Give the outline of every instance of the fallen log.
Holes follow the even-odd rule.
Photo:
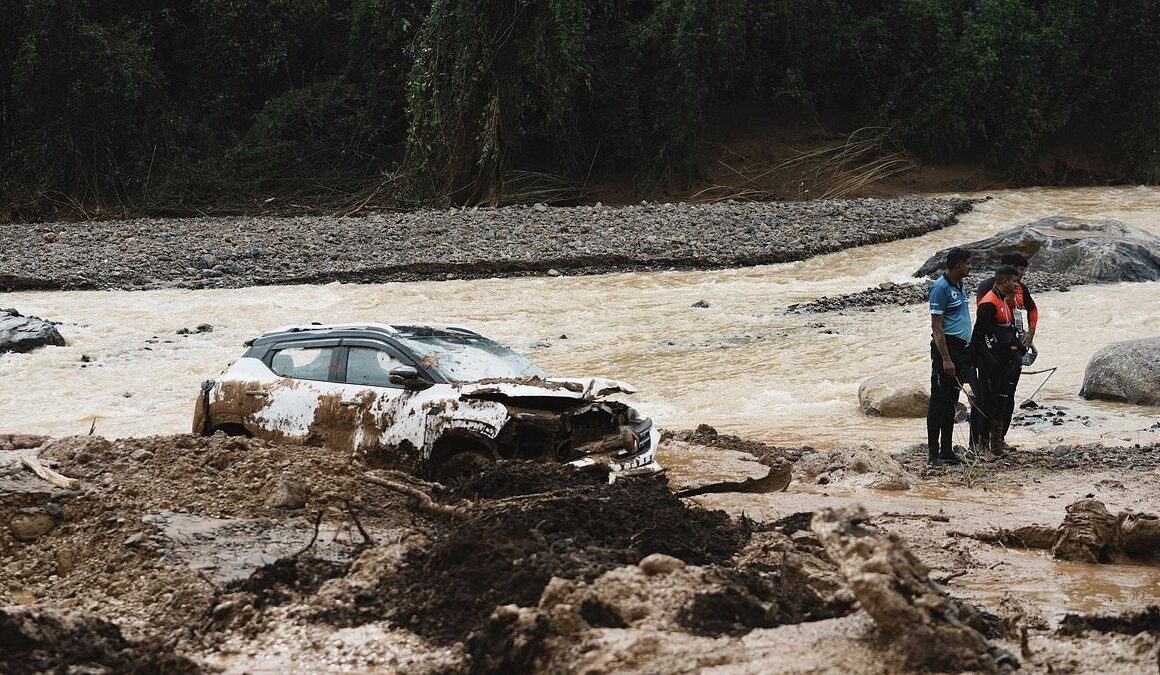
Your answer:
[[[786,490],[791,480],[792,464],[785,462],[776,467],[771,468],[766,476],[759,478],[749,478],[743,481],[724,481],[682,490],[674,493],[678,497],[683,498],[712,493],[730,493],[734,492],[755,494],[779,492]]]
[[[947,532],[952,535],[969,537],[981,541],[1016,548],[1049,549],[1057,559],[1097,563],[1119,562],[1129,557],[1152,558],[1160,554],[1160,515],[1123,511],[1113,516],[1099,500],[1089,498],[1076,501],[1066,507],[1067,514],[1059,527],[1033,525],[1012,529],[1001,529],[971,533]]]
[[[22,454],[19,459],[23,465],[34,472],[38,477],[59,487],[66,489],[78,489],[80,486],[80,480],[67,477],[45,466],[36,458],[29,455]]]

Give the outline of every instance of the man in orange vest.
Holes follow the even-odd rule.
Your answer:
[[[1013,266],[1017,272],[1014,294],[1007,298],[1009,306],[1014,310],[1013,315],[1016,325],[1017,332],[1022,331],[1022,350],[1026,351],[1032,348],[1038,320],[1037,306],[1029,290],[1022,281],[1029,264],[1028,259],[1019,252],[1007,252],[1000,257],[1000,264]],[[1008,385],[1010,395],[1003,398],[1004,407],[1001,414],[1003,421],[1003,437],[1007,433],[1013,413],[1016,391],[1021,373],[1021,368],[1012,368]],[[994,286],[994,277],[980,281],[976,294],[977,305]],[[1002,450],[1009,449],[1004,439]]]
[[[1003,265],[996,270],[993,286],[979,301],[971,343],[971,349],[977,369],[977,380],[975,390],[975,404],[972,416],[972,446],[981,452],[1001,456],[1005,451],[1003,414],[1013,396],[1010,386],[1012,369],[1021,367],[1020,357],[1023,348],[1016,328],[1012,303],[1018,272],[1013,266]]]

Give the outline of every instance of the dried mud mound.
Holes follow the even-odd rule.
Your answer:
[[[676,645],[694,638],[737,638],[757,629],[844,616],[853,611],[854,597],[817,541],[794,540],[778,532],[757,532],[731,562],[732,567],[686,565],[683,561],[659,553],[648,556],[635,565],[615,568],[590,581],[552,578],[534,606],[505,605],[495,610],[484,627],[471,635],[466,643],[472,672],[604,672],[621,669],[642,655],[633,648],[634,635],[664,635]],[[589,661],[596,653],[607,668]]]
[[[226,592],[247,593],[246,601],[257,609],[284,604],[312,595],[329,579],[345,576],[350,568],[349,564],[319,558],[294,556],[280,559],[255,571],[246,579],[227,585]]]
[[[668,431],[663,432],[662,441],[668,439],[751,454],[764,464],[775,467],[787,462],[796,462],[804,454],[812,451],[811,447],[793,448],[771,445],[757,441],[749,440],[733,435],[719,433],[715,428],[707,424],[700,424],[694,430]]]
[[[558,466],[530,465],[520,467],[528,499],[516,495],[476,511],[431,542],[408,550],[399,566],[385,565],[378,592],[358,592],[350,599],[320,614],[320,618],[345,626],[386,618],[438,642],[458,641],[483,624],[498,605],[534,605],[551,577],[590,580],[616,567],[634,564],[651,553],[663,553],[693,564],[719,564],[728,561],[749,538],[748,527],[720,512],[688,507],[671,494],[663,478],[651,477],[621,480],[612,485],[581,485],[549,492],[543,488],[559,480]],[[538,471],[543,471],[544,482],[529,479]]]
[[[166,673],[177,675],[202,672],[194,663],[173,653],[172,649],[151,641],[132,643],[125,639],[116,625],[92,616],[76,613],[70,614],[47,608],[11,607],[0,609],[0,673],[43,673],[47,672],[99,674],[110,673]]]
[[[0,469],[0,479],[21,486],[21,490],[0,490],[0,605],[14,603],[19,592],[56,607],[91,612],[118,625],[132,640],[149,634],[166,640],[187,635],[199,622],[229,578],[243,578],[257,567],[305,548],[319,518],[325,533],[316,545],[341,564],[359,551],[338,539],[338,533],[349,531],[352,511],[371,532],[391,532],[423,520],[396,494],[369,491],[346,456],[321,448],[280,446],[251,439],[178,435],[108,441],[99,437],[74,437],[50,441],[38,451],[42,460],[81,482],[80,490],[56,489],[23,469]],[[255,602],[275,604],[319,570],[274,567],[254,590]],[[293,485],[297,501],[283,500],[286,485]]]

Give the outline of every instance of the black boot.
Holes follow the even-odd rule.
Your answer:
[[[942,464],[949,465],[959,465],[963,464],[963,459],[952,450],[940,453],[938,457]]]
[[[941,459],[937,450],[928,450],[928,456],[927,467],[940,467],[944,465],[943,459]]]

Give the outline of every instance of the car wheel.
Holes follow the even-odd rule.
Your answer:
[[[435,479],[444,485],[448,485],[460,482],[477,474],[495,461],[491,458],[477,451],[463,451],[452,456],[445,461],[436,473]]]

